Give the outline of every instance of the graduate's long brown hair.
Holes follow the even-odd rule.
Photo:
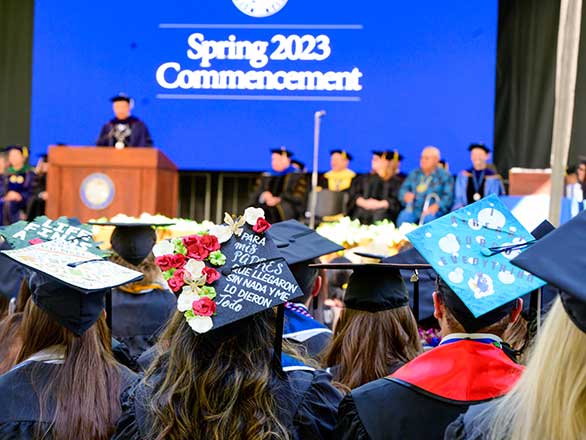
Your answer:
[[[151,429],[148,439],[183,439],[187,438],[213,440],[236,439],[289,439],[290,414],[282,408],[287,406],[289,388],[276,365],[272,361],[272,350],[274,334],[274,312],[270,309],[238,322],[199,336],[192,330],[181,313],[176,312],[161,336],[161,343],[170,348],[155,360],[146,374],[144,381],[155,389],[146,408],[150,415]]]
[[[19,330],[25,306],[31,295],[27,281],[23,280],[20,287],[16,300],[15,308],[13,313],[4,317],[0,322],[0,374],[3,374],[12,368],[16,364],[16,360],[22,344],[22,338]]]
[[[326,367],[336,367],[334,379],[339,388],[347,392],[352,389],[371,381],[387,376],[393,370],[417,356],[422,350],[416,322],[408,305],[397,308],[376,312],[359,311],[347,308],[343,309],[335,330],[334,336],[324,355],[323,360]]]
[[[54,345],[61,345],[65,347],[65,356],[64,363],[56,367],[49,384],[32,384],[41,388],[38,392],[41,416],[47,411],[47,401],[55,402],[55,411],[49,437],[55,440],[85,439],[98,440],[108,440],[115,430],[115,425],[120,413],[120,375],[118,367],[111,353],[109,334],[103,314],[94,325],[79,337],[55,321],[29,299],[25,307],[21,327],[22,345],[16,361],[20,363],[39,351]],[[39,424],[38,433],[39,438],[44,438],[43,427]]]

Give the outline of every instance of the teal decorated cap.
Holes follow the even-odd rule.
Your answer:
[[[535,239],[520,223],[496,196],[489,196],[477,202],[450,213],[425,225],[407,234],[407,238],[469,310],[476,319],[546,284],[542,279],[512,264],[511,260],[521,254]]]

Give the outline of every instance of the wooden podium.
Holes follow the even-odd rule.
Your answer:
[[[82,222],[92,218],[109,217],[119,214],[137,216],[144,212],[175,217],[177,213],[178,193],[178,177],[176,165],[159,150],[155,148],[127,148],[120,150],[110,147],[68,146],[49,146],[49,169],[47,177],[47,191],[49,195],[46,212],[51,219],[61,216],[77,217]]]

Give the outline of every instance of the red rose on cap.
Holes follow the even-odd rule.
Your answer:
[[[200,243],[198,243],[187,247],[187,257],[190,258],[200,261],[204,260],[208,257],[210,252]]]
[[[270,229],[271,225],[268,221],[263,218],[258,218],[255,225],[252,228],[254,232],[259,234],[264,232]]]
[[[182,254],[174,254],[171,259],[171,263],[173,268],[181,268],[185,265],[186,261],[186,257]]]
[[[203,235],[205,236],[200,237],[200,244],[210,252],[212,252],[220,250],[221,246],[216,236],[210,235]]]
[[[207,284],[211,284],[216,281],[220,278],[220,274],[216,269],[209,267],[204,267],[206,268],[202,269],[202,273],[206,276],[206,282]]]
[[[183,237],[182,241],[186,248],[188,248],[194,245],[199,244],[200,240],[201,237],[198,235],[192,235],[184,237]]]
[[[185,275],[185,270],[183,269],[177,269],[173,275],[167,282],[170,288],[173,292],[177,292],[183,287],[185,283],[184,279]]]
[[[173,256],[175,256],[171,254],[167,254],[157,257],[156,256],[155,262],[160,268],[163,272],[168,270],[174,267],[173,264]]]
[[[203,297],[197,300],[192,303],[192,309],[194,314],[200,316],[211,316],[215,313],[216,309],[216,303],[207,297]]]

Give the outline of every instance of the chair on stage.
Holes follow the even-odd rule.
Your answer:
[[[349,196],[347,192],[341,192],[326,190],[322,190],[317,193],[316,213],[315,214],[317,220],[323,222],[335,221],[344,216]]]

